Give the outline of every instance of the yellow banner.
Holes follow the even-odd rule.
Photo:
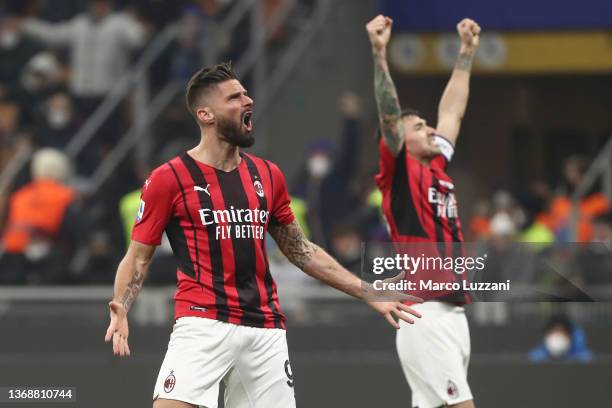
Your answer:
[[[474,63],[474,73],[513,74],[574,73],[612,73],[612,32],[600,31],[548,32],[490,33],[483,34]],[[448,73],[453,66],[459,49],[459,40],[456,34],[395,34],[389,47],[389,57],[394,69],[409,74],[427,74]]]

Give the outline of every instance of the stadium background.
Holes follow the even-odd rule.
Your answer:
[[[77,387],[78,407],[147,406],[171,327],[172,259],[162,250],[130,317],[132,358],[120,362],[102,340],[108,319],[106,305],[117,264],[125,248],[126,225],[134,212],[129,193],[137,190],[149,170],[197,141],[197,129],[183,106],[184,82],[194,70],[206,63],[232,58],[256,103],[256,144],[252,151],[276,162],[286,173],[299,216],[315,241],[323,243],[349,267],[355,267],[355,243],[380,239],[381,229],[371,182],[377,165],[373,137],[376,124],[370,52],[363,25],[380,10],[395,18],[391,58],[394,78],[403,104],[415,107],[432,123],[456,53],[454,24],[467,15],[480,23],[485,32],[474,69],[470,99],[451,173],[457,185],[464,231],[470,240],[539,240],[546,243],[591,240],[599,230],[612,242],[609,202],[612,188],[612,75],[612,4],[604,1],[554,1],[493,3],[479,0],[458,3],[352,0],[138,1],[112,2],[115,11],[128,14],[127,26],[137,27],[128,46],[119,47],[102,59],[105,48],[89,44],[97,65],[117,69],[117,77],[103,83],[93,66],[76,66],[72,39],[51,43],[30,24],[32,17],[57,23],[66,21],[101,2],[53,0],[0,2],[0,203],[4,252],[0,261],[0,386],[64,385]],[[478,406],[605,406],[612,399],[612,307],[606,303],[479,304],[468,307],[472,336],[470,379]],[[365,306],[312,282],[272,253],[275,274],[288,321],[288,336],[299,406],[341,407],[406,406],[410,396],[394,352],[394,333]],[[11,197],[31,180],[29,163],[34,152],[49,146],[62,150],[74,161],[74,172],[67,182],[77,193],[62,222],[61,233],[36,235],[42,255],[27,246],[15,255],[6,250]],[[588,362],[562,361],[533,362],[528,353],[542,341],[546,320],[561,311],[585,331],[593,357]],[[313,158],[330,157],[341,170],[327,183],[318,183],[311,166]],[[554,208],[595,201],[594,208],[583,211],[555,213]],[[51,119],[51,112],[63,109],[70,121]],[[604,290],[612,289],[609,277],[595,282]],[[7,33],[21,33],[17,43]],[[82,73],[85,86],[73,80]],[[129,68],[119,65],[122,55]]]

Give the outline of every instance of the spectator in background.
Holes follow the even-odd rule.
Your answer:
[[[33,157],[31,171],[33,180],[12,194],[9,199],[7,219],[2,236],[3,253],[0,280],[5,283],[27,282],[32,283],[65,283],[68,279],[68,262],[75,243],[77,226],[79,222],[77,216],[78,209],[76,192],[65,183],[71,173],[69,160],[60,150],[46,148],[37,151]]]
[[[556,315],[551,317],[544,331],[544,339],[541,344],[529,352],[529,359],[534,362],[559,361],[567,361],[588,362],[593,359],[593,353],[587,348],[586,341],[586,335],[583,329],[572,323],[568,317],[564,315]]]
[[[578,252],[572,261],[572,270],[571,281],[579,285],[589,287],[596,287],[599,285],[612,285],[612,212],[608,212],[593,219],[592,225],[593,231],[590,244],[578,247]]]
[[[205,51],[206,41],[206,33],[204,25],[204,18],[197,7],[193,6],[184,10],[180,20],[176,51],[173,56],[171,70],[172,77],[186,83],[194,72],[198,70],[203,64],[203,55]]]
[[[313,242],[324,246],[331,247],[331,237],[334,226],[355,211],[359,205],[359,198],[351,189],[351,183],[355,172],[360,141],[360,126],[358,120],[361,114],[361,102],[357,95],[350,93],[346,93],[340,97],[339,103],[344,123],[340,144],[334,151],[330,142],[326,139],[316,140],[310,145],[306,162],[306,170],[294,185],[293,196],[304,200],[307,207],[307,220]]]
[[[82,119],[90,116],[121,77],[125,74],[128,69],[132,52],[144,45],[146,38],[146,27],[130,13],[114,11],[112,0],[88,0],[87,12],[79,14],[70,20],[60,23],[50,23],[31,18],[26,19],[21,25],[22,32],[50,46],[69,48],[71,73],[69,83],[69,88]],[[82,171],[87,174],[91,173],[109,148],[114,145],[123,132],[122,110],[116,108],[95,136],[94,142],[89,145],[84,153],[90,166]]]
[[[534,195],[531,192],[521,197],[521,208],[523,215],[523,222],[519,224],[521,231],[518,239],[522,242],[531,243],[550,244],[555,242],[556,238],[554,233],[548,225],[542,221],[542,215],[546,210],[547,203],[539,197]]]
[[[361,244],[362,240],[359,228],[353,224],[346,223],[337,225],[333,228],[331,239],[332,244],[331,248],[337,259],[340,264],[355,274],[360,276],[361,256]]]
[[[469,222],[469,226],[468,231],[472,241],[486,240],[490,234],[490,207],[487,200],[479,200],[475,205],[473,211],[474,213]]]
[[[34,133],[34,143],[38,146],[43,146],[63,149],[79,128],[79,122],[77,121],[72,100],[68,94],[64,92],[57,92],[48,98],[45,104],[44,122],[38,127]]]
[[[172,77],[186,83],[194,72],[211,61],[215,61],[226,52],[230,42],[230,38],[221,28],[217,20],[221,16],[222,7],[218,3],[208,1],[198,5],[194,4],[184,8],[179,23],[179,30],[176,47],[172,59],[171,73]]]
[[[46,100],[52,93],[56,92],[62,88],[61,77],[61,72],[62,68],[54,54],[47,52],[40,52],[32,57],[18,72],[19,78],[17,81],[6,88],[6,100],[10,103],[14,103],[18,108],[18,126],[20,130],[31,134],[33,130],[44,121],[44,113]]]
[[[588,169],[589,163],[584,157],[578,156],[571,156],[563,162],[563,181],[557,190],[556,196],[552,201],[550,211],[547,218],[549,224],[556,234],[558,239],[563,242],[573,241],[571,220],[573,206],[572,201],[572,197],[576,190],[580,186],[584,179],[585,174]],[[591,220],[599,215],[606,213],[610,208],[610,204],[604,194],[595,187],[580,199],[578,206],[578,228],[576,241],[581,242],[589,242],[592,232],[592,227]]]
[[[15,84],[19,82],[19,77],[23,67],[32,59],[32,57],[42,50],[41,45],[32,39],[22,36],[14,19],[4,17],[0,17],[0,61],[3,61],[0,65],[0,99],[4,99],[12,92],[11,87]]]
[[[72,74],[70,80],[70,89],[74,96],[79,99],[79,105],[96,105],[111,89],[116,82],[125,72],[128,67],[131,52],[143,45],[146,38],[145,27],[133,16],[128,13],[114,11],[112,1],[108,0],[88,0],[88,12],[77,15],[69,21],[53,24],[34,19],[27,19],[22,26],[22,32],[51,46],[69,47]]]

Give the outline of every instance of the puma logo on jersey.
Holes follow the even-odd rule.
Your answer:
[[[194,191],[199,192],[197,191],[202,191],[207,193],[210,197],[210,191],[209,193],[208,189],[210,185],[211,184],[206,184],[208,185],[204,188],[196,185],[195,187],[194,185]]]

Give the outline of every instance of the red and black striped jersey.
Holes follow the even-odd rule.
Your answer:
[[[285,317],[281,312],[275,283],[270,273],[265,244],[265,236],[269,225],[285,225],[294,221],[284,176],[277,166],[270,162],[241,152],[241,161],[236,169],[226,172],[196,161],[186,152],[154,170],[143,186],[140,207],[132,235],[132,240],[151,245],[159,245],[165,230],[177,262],[177,290],[175,294],[175,318],[186,316],[199,316],[236,324],[256,327],[285,328]]]
[[[395,157],[381,138],[379,145],[379,171],[376,177],[376,182],[383,196],[382,210],[388,224],[391,240],[395,243],[438,243],[435,256],[459,256],[462,246],[463,238],[454,189],[454,183],[445,171],[453,153],[453,145],[443,137],[436,135],[436,141],[444,153],[434,157],[428,165],[424,165],[410,155],[405,146]],[[454,302],[468,302],[468,297],[462,293],[454,293],[451,297],[437,292],[435,295]],[[454,281],[461,278],[453,273],[443,276],[437,274],[437,280]],[[413,293],[426,299],[432,298],[432,293]]]

